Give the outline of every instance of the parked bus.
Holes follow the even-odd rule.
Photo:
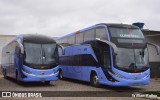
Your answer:
[[[24,82],[41,81],[46,83],[47,84],[51,83],[49,82],[58,80],[58,78],[59,70],[58,72],[59,64],[58,45],[55,40],[54,40],[50,37],[45,36],[41,35],[36,35],[26,34],[24,35],[19,35],[17,36],[11,41],[4,46],[2,50],[2,63],[1,68],[2,66],[2,72],[4,76],[4,78],[9,77],[14,78],[19,82],[23,81]],[[63,49],[61,45],[60,47]]]
[[[156,49],[158,54],[159,54],[159,46],[155,45],[156,44],[148,43],[146,42],[142,32],[141,31],[138,27],[132,25],[120,24],[109,24],[101,23],[103,24],[98,24],[78,31],[67,35],[57,39],[57,42],[65,47],[65,52],[63,56],[60,50],[59,52],[60,56],[60,66],[59,70],[60,74],[60,78],[66,77],[67,78],[75,79],[84,81],[91,82],[91,84],[95,86],[99,86],[99,84],[101,84],[113,86],[126,86],[141,85],[145,85],[149,84],[150,80],[150,72],[148,54],[147,44],[153,45]]]

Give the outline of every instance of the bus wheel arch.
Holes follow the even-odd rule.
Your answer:
[[[92,70],[90,75],[90,79],[91,85],[96,86],[94,87],[99,87],[100,86],[99,81],[97,74],[97,72],[93,70]]]
[[[58,77],[59,79],[63,79],[62,69],[60,67],[59,69],[59,73]]]

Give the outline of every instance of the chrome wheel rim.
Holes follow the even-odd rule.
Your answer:
[[[63,77],[61,72],[60,75],[60,79],[64,78]]]
[[[96,84],[97,84],[98,81],[98,77],[95,75],[93,78],[93,83]]]

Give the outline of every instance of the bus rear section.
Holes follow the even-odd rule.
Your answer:
[[[19,82],[21,81],[26,82],[36,82],[34,81],[41,82],[50,83],[50,81],[54,81],[58,80],[58,76],[59,72],[58,73],[59,63],[58,46],[57,44],[52,38],[44,36],[38,35],[30,35],[26,34],[28,35],[22,35],[18,36],[12,41],[9,44],[5,45],[2,51],[2,65],[3,73],[4,77],[11,77],[16,79],[18,83]]]

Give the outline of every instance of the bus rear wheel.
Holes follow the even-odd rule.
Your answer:
[[[98,77],[96,73],[93,73],[91,77],[91,84],[96,87],[99,87],[99,81]]]

